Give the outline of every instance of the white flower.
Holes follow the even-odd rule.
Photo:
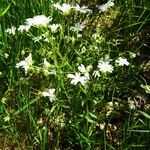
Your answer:
[[[75,85],[80,82],[82,85],[86,85],[85,84],[87,81],[88,80],[87,77],[79,75],[81,74],[79,73],[75,73],[75,75],[73,74],[68,74],[67,77],[72,79],[71,82],[71,84]]]
[[[52,19],[49,15],[49,17],[47,17],[43,15],[36,15],[38,16],[33,16],[35,17],[31,18],[26,19],[26,24],[29,26],[47,26]]]
[[[20,67],[24,69],[25,70],[25,74],[27,74],[28,70],[31,68],[33,63],[32,59],[32,55],[31,52],[27,58],[24,58],[26,59],[16,64],[16,67],[19,68]]]
[[[107,11],[107,9],[113,6],[114,6],[114,2],[113,1],[115,0],[110,0],[105,4],[100,5],[98,9],[101,10],[98,12],[103,12]]]
[[[73,25],[70,29],[70,30],[75,31],[82,31],[83,30],[85,26],[81,23],[80,25],[80,23],[76,23],[74,27]]]
[[[54,102],[52,101],[56,100],[56,97],[54,93],[55,93],[55,89],[53,87],[52,89],[48,89],[42,92],[42,95],[45,97],[49,97],[50,102]]]
[[[114,68],[109,62],[104,62],[106,61],[102,62],[103,61],[99,62],[97,67],[98,67],[101,72],[106,73],[108,72],[111,73],[113,72]]]
[[[95,70],[92,75],[95,77],[93,78],[99,78],[100,76],[100,72],[97,70]]]
[[[130,64],[127,60],[127,59],[120,57],[115,61],[119,66],[124,66],[124,65],[128,66]]]
[[[84,73],[85,78],[86,76],[88,80],[90,78],[89,75],[89,71],[91,70],[92,66],[90,65],[86,67],[82,64],[79,66],[78,65],[78,69],[83,75]]]
[[[60,10],[65,14],[68,14],[72,8],[69,4],[63,3],[62,6],[59,4],[57,3],[53,5],[54,7]]]
[[[56,33],[58,29],[60,26],[60,24],[51,24],[53,25],[49,25],[49,27],[51,30],[51,32]]]
[[[12,26],[12,27],[7,29],[6,32],[9,34],[15,35],[16,27]]]
[[[72,7],[73,8],[77,11],[81,12],[82,13],[92,13],[92,10],[89,9],[85,6],[80,7],[77,3],[76,6]]]
[[[28,32],[31,26],[27,25],[21,25],[18,27],[18,31],[23,32],[24,31]]]

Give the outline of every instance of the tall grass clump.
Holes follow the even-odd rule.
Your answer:
[[[123,150],[140,149],[147,150],[150,146],[150,106],[149,102],[150,86],[150,59],[149,55],[150,23],[150,2],[142,0],[133,1],[129,0],[124,1],[118,0],[87,1],[81,0],[68,1],[42,0],[22,0],[18,1],[14,0],[9,1],[1,0],[0,13],[0,99],[0,149],[17,149],[21,150],[25,149],[58,150],[112,150],[116,149]]]

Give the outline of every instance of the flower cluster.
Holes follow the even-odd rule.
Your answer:
[[[68,74],[67,77],[72,79],[71,82],[71,84],[76,85],[78,83],[82,83],[80,84],[85,85],[90,78],[90,76],[89,72],[91,71],[92,67],[92,65],[90,65],[86,67],[82,64],[78,67],[79,72],[77,72],[74,74]],[[111,60],[107,54],[105,57],[101,58],[98,62],[97,68],[99,69],[95,70],[94,69],[92,76],[95,78],[99,78],[101,75],[102,74],[112,73],[114,70],[114,66],[111,64],[112,60],[112,58]],[[124,58],[120,57],[115,61],[116,65],[120,66],[124,66],[124,65],[128,66],[129,64],[129,62]]]
[[[9,34],[13,34],[14,36],[17,29],[19,32],[25,32],[23,31],[28,32],[31,27],[37,27],[41,26],[45,27],[49,25],[49,24],[52,19],[49,15],[49,17],[47,17],[43,15],[36,15],[38,16],[34,16],[33,18],[27,18],[24,25],[21,25],[17,28],[13,26],[12,27],[7,29],[6,32]]]
[[[26,19],[26,23],[25,21],[26,25],[27,25],[31,27],[32,26],[47,26],[52,19],[49,15],[49,17],[47,17],[43,15],[36,15],[38,16],[33,16],[35,17],[31,18]]]
[[[63,14],[70,14],[68,13],[72,10],[70,9],[74,9],[76,11],[83,13],[92,13],[92,10],[89,9],[85,6],[80,7],[77,3],[76,6],[72,6],[69,4],[64,3],[61,5],[58,3],[57,3],[53,5],[56,9],[60,10]]]
[[[79,66],[78,67],[78,71],[80,72],[75,72],[75,74],[67,74],[67,78],[70,78],[71,80],[71,84],[76,85],[77,83],[81,83],[81,85],[85,85],[90,79],[90,72],[92,68],[92,65],[90,65],[86,67],[82,64]],[[99,78],[101,73],[103,74],[112,73],[114,70],[114,68],[112,64],[111,65],[112,58],[111,60],[107,54],[106,56],[102,58],[98,61],[98,65],[97,66],[98,70],[94,70],[92,76],[96,77],[94,78]],[[21,67],[22,68],[25,70],[25,74],[27,74],[28,71],[32,69],[33,60],[32,59],[32,55],[30,52],[29,56],[22,61],[16,64],[16,67],[19,68]],[[56,75],[56,72],[53,66],[44,58],[43,66],[43,70],[42,70],[45,76],[52,75],[50,74]],[[127,59],[119,57],[119,58],[115,61],[118,66],[124,66],[124,65],[128,66],[129,65],[129,61],[128,63]]]
[[[28,57],[27,57],[22,61],[20,61],[20,62],[16,64],[16,68],[23,68],[25,70],[25,74],[26,74],[34,68],[33,65],[32,54],[30,53]],[[53,64],[52,66],[46,59],[47,58],[44,58],[43,67],[42,66],[41,70],[44,74],[45,76],[52,75],[56,75],[56,71]]]
[[[67,77],[72,79],[71,82],[71,84],[76,85],[78,83],[82,83],[80,84],[85,85],[90,78],[89,71],[91,70],[92,66],[90,65],[86,67],[82,64],[80,65],[82,66],[78,66],[78,70],[81,72],[78,73],[77,71],[74,76],[74,74],[68,74]]]
[[[75,10],[82,13],[92,13],[92,10],[89,9],[85,6],[80,7],[77,3],[76,6],[72,7],[73,9],[74,7],[74,11]]]
[[[16,29],[20,32],[28,32],[31,27],[34,26],[32,27],[37,27],[41,26],[46,27],[49,25],[49,29],[50,28],[53,33],[57,32],[57,31],[60,26],[60,24],[54,24],[50,25],[49,24],[51,20],[52,22],[52,18],[50,16],[48,17],[47,17],[44,15],[38,15],[31,18],[28,18],[26,19],[25,24],[21,25],[17,28],[13,26],[12,27],[7,29],[6,32],[9,34],[15,35]],[[68,14],[72,9],[79,12],[84,13],[92,13],[92,10],[89,9],[85,6],[80,7],[77,3],[75,6],[71,6],[70,4],[64,3],[61,5],[58,3],[57,3],[52,6],[59,10],[64,14]],[[104,12],[105,11],[109,8],[113,6],[114,4],[113,0],[109,0],[107,3],[100,6],[99,7],[100,12]],[[74,27],[71,27],[71,30],[76,31],[82,31],[85,26],[82,24],[77,23]]]

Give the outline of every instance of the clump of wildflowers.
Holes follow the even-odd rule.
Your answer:
[[[92,10],[89,9],[85,6],[80,7],[77,3],[76,6],[72,6],[68,4],[64,3],[61,5],[57,3],[53,5],[53,6],[63,12],[63,14],[68,14],[72,8],[73,9],[76,11],[83,13],[92,13]]]

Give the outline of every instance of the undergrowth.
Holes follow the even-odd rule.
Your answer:
[[[140,149],[147,150],[150,146],[150,106],[149,102],[150,86],[150,58],[149,53],[150,45],[149,41],[150,37],[150,2],[143,0],[134,1],[130,0],[123,1],[119,0],[86,1],[82,0],[67,1],[43,0],[34,1],[22,0],[18,1],[14,0],[11,1],[1,0],[0,13],[0,99],[0,149],[36,149],[47,150],[51,149],[58,150],[112,150],[116,149],[123,150]]]

